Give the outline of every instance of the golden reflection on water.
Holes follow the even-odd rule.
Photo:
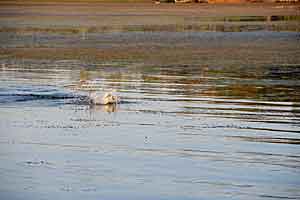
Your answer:
[[[144,90],[151,89],[153,94],[168,94],[173,95],[177,94],[184,95],[191,98],[204,96],[209,97],[231,98],[260,100],[265,101],[277,101],[281,102],[285,101],[300,102],[300,91],[297,85],[297,77],[300,69],[296,66],[288,67],[258,67],[253,71],[247,72],[247,68],[242,69],[232,67],[230,68],[221,68],[217,70],[213,67],[197,65],[178,66],[177,65],[165,67],[145,67],[131,68],[130,66],[114,67],[99,67],[84,69],[80,69],[78,82],[74,82],[72,88],[76,90],[89,91],[104,91],[136,89]]]

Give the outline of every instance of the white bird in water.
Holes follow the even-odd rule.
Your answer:
[[[89,99],[91,104],[100,105],[117,104],[119,101],[119,99],[117,95],[116,95],[111,92],[103,93],[105,94],[98,92],[93,92],[89,94]]]

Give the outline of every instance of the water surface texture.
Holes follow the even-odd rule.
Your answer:
[[[5,20],[1,21],[0,43],[1,47],[0,68],[0,199],[24,200],[37,199],[205,199],[300,199],[300,33],[294,30],[277,31],[269,29],[228,31],[220,30],[170,30],[166,24],[163,29],[87,31],[83,32],[46,29],[32,29],[32,20],[18,21],[28,25],[27,29],[15,24],[13,29],[6,29]],[[89,105],[87,97],[91,91],[115,92],[122,99],[119,105]],[[206,22],[215,25],[216,21],[240,21],[235,17],[206,18]],[[286,17],[293,27],[300,17]],[[251,21],[269,21],[264,17],[251,17]],[[242,17],[241,23],[249,22]]]

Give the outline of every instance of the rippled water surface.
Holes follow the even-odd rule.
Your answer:
[[[116,32],[79,34],[36,33],[32,36],[26,33],[4,32],[0,33],[2,52],[0,64],[0,199],[210,199],[300,199],[300,87],[299,32],[254,31],[250,32],[210,32],[126,31]],[[87,100],[90,90],[107,92],[114,90],[121,99],[120,105],[91,106]]]

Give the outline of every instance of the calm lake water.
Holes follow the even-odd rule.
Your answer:
[[[200,32],[137,31],[77,34],[0,32],[1,47],[11,52],[2,53],[0,63],[0,193],[1,199],[134,199],[294,199],[300,199],[300,48],[299,32],[277,32],[264,30],[240,32]],[[115,106],[92,106],[87,103],[86,98],[91,90],[102,91],[115,90],[122,102]]]

